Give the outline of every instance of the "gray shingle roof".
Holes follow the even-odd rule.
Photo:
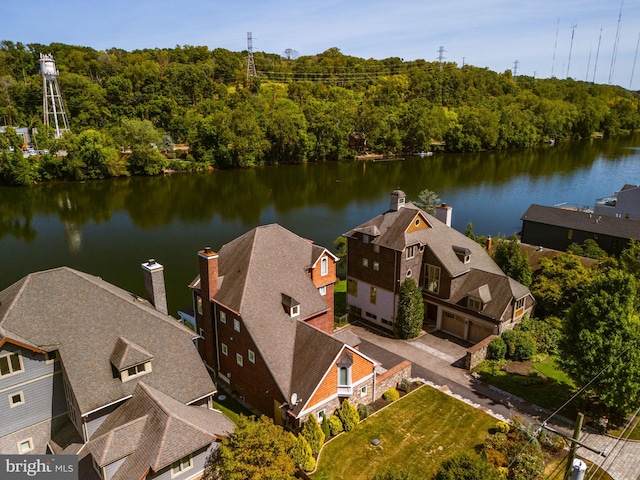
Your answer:
[[[156,472],[198,450],[207,447],[218,438],[233,432],[234,424],[220,412],[201,407],[188,406],[173,398],[158,391],[142,382],[138,382],[132,398],[128,400],[105,420],[92,437],[87,446],[99,465],[103,466],[122,458],[127,457],[114,476],[113,480],[139,478],[149,469]]]
[[[120,371],[152,360],[153,356],[143,348],[121,336],[118,338],[110,359],[114,366]]]
[[[31,274],[0,292],[0,327],[5,337],[18,341],[22,341],[46,351],[57,350],[75,395],[82,415],[131,395],[139,378],[147,384],[185,403],[189,403],[214,392],[215,388],[192,342],[195,334],[171,317],[158,312],[147,302],[94,276],[65,267]],[[110,359],[120,341],[119,336],[138,346],[134,357],[153,355],[152,372],[123,383],[119,377],[114,378]]]
[[[600,216],[592,213],[554,207],[532,204],[522,216],[520,220],[555,226],[612,236],[620,238],[640,240],[640,221],[628,219],[612,217],[604,215]]]

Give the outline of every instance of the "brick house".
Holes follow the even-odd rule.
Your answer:
[[[425,307],[425,323],[471,343],[476,343],[493,334],[499,334],[506,329],[511,328],[533,309],[534,301],[529,289],[505,275],[481,245],[450,227],[451,207],[444,205],[437,206],[435,218],[407,201],[405,193],[396,189],[391,195],[390,209],[346,233],[347,243],[347,301],[352,315],[389,330],[393,330],[401,284],[408,278],[413,278],[422,290]]]
[[[295,430],[309,414],[319,415],[322,410],[329,416],[345,398],[354,403],[368,403],[374,398],[376,362],[358,351],[356,342],[333,334],[333,307],[337,257],[326,249],[298,236],[277,224],[257,227],[223,246],[217,253],[207,248],[198,253],[199,275],[191,284],[194,306],[194,322],[202,338],[198,342],[198,349],[207,366],[225,388],[256,410],[273,418],[279,424]]]
[[[79,454],[79,479],[118,480],[164,478],[183,479],[192,478],[202,472],[205,460],[220,438],[233,430],[233,424],[219,412],[212,410],[212,398],[216,389],[194,346],[195,334],[166,313],[162,266],[151,260],[143,265],[147,285],[155,288],[147,301],[93,276],[65,267],[31,274],[0,292],[0,390],[5,393],[0,398],[0,454]]]

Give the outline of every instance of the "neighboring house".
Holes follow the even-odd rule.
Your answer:
[[[195,323],[203,340],[198,342],[198,348],[207,365],[225,388],[256,410],[273,418],[278,423],[294,430],[311,414],[319,415],[322,410],[328,417],[345,398],[354,403],[370,403],[375,396],[376,362],[359,352],[355,340],[345,344],[344,337],[333,335],[333,307],[337,257],[326,249],[296,235],[276,223],[255,228],[225,245],[216,253],[207,248],[199,252],[199,275],[190,286],[193,292]]]
[[[30,274],[0,293],[0,391],[4,392],[0,398],[0,454],[55,453],[79,454],[81,478],[122,479],[191,478],[200,472],[208,451],[215,446],[215,439],[232,431],[233,424],[218,411],[211,410],[215,387],[198,354],[193,342],[197,335],[166,314],[162,266],[150,260],[143,265],[151,303],[95,277],[66,267]]]
[[[603,215],[567,208],[551,207],[532,204],[521,218],[523,226],[521,236],[522,242],[543,247],[564,251],[573,243],[580,244],[588,239],[592,239],[605,251],[610,254],[618,255],[628,246],[630,239],[640,240],[640,221]]]
[[[620,191],[611,196],[597,199],[594,208],[593,214],[640,221],[640,186],[625,184]]]
[[[499,334],[513,326],[533,310],[534,300],[528,288],[505,275],[481,245],[450,227],[452,208],[444,204],[436,208],[436,213],[444,222],[406,201],[406,194],[396,189],[391,196],[390,209],[346,233],[347,241],[347,300],[351,314],[391,331],[395,323],[401,284],[408,278],[413,278],[422,289],[425,306],[425,323],[434,324],[436,328],[472,343],[478,342],[492,334]]]

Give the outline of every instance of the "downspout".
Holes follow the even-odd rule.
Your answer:
[[[215,339],[215,343],[216,365],[214,371],[215,377],[217,378],[220,367],[219,346],[217,325],[218,325],[217,319],[218,317],[218,308],[216,303],[211,303],[211,301],[209,305],[213,307],[213,316],[212,320],[214,329]]]

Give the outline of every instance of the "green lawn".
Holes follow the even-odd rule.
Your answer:
[[[496,419],[429,386],[424,386],[362,422],[351,432],[340,435],[325,446],[320,456],[318,470],[311,476],[315,480],[361,479],[367,480],[379,470],[389,466],[405,470],[415,478],[430,478],[436,471],[442,461],[462,451],[473,452],[475,447],[482,444],[489,429],[495,425]],[[382,442],[377,446],[371,445],[371,441],[376,438]]]
[[[340,279],[338,283],[335,284],[334,289],[334,314],[337,316],[341,316],[347,314],[346,289],[346,280]],[[340,323],[334,322],[334,328],[339,328],[348,324],[348,322]]]
[[[567,459],[566,455],[564,458],[555,460],[549,463],[545,469],[543,476],[544,480],[563,480],[566,467]],[[612,480],[612,478],[605,472],[589,462],[586,462],[588,466],[587,470],[585,473],[585,479],[602,480]]]
[[[218,395],[215,396],[213,404],[215,409],[219,410],[226,416],[235,423],[237,423],[237,419],[240,414],[247,416],[255,415],[251,411],[247,409],[240,403],[230,396],[222,392],[218,392],[226,397],[222,401]]]
[[[483,381],[515,395],[530,403],[535,404],[552,411],[559,407],[574,394],[575,388],[572,381],[561,371],[557,367],[553,358],[549,358],[542,362],[533,363],[534,372],[528,376],[508,373],[500,368],[495,362],[487,361],[480,365],[477,370]],[[570,419],[575,419],[577,414],[576,404],[571,403],[559,413]],[[540,372],[544,377],[535,373]]]

